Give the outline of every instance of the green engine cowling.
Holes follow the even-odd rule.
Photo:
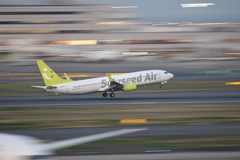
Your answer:
[[[123,91],[126,92],[136,90],[137,87],[136,84],[132,83],[131,84],[127,84],[123,86]]]

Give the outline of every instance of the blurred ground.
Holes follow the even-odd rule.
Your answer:
[[[30,66],[10,66],[5,63],[1,63],[0,86],[1,90],[0,106],[1,115],[0,113],[1,122],[0,129],[5,132],[28,135],[46,141],[46,142],[92,134],[117,129],[111,127],[148,127],[149,131],[123,137],[114,138],[84,145],[67,148],[56,152],[60,155],[93,154],[100,152],[99,154],[138,153],[145,153],[145,151],[152,151],[171,150],[171,152],[206,151],[239,151],[239,110],[240,89],[238,85],[226,85],[226,82],[236,82],[240,81],[239,66],[237,61],[220,61],[199,62],[201,61],[182,63],[184,62],[158,61],[147,61],[143,62],[133,61],[131,63],[123,62],[73,63],[65,63],[49,62],[47,64],[62,76],[64,71],[74,80],[91,78],[105,76],[106,72],[114,74],[151,69],[163,69],[172,73],[176,76],[160,89],[159,84],[139,87],[136,91],[129,93],[116,92],[116,97],[112,98],[103,98],[101,94],[79,95],[55,95],[51,93],[44,92],[43,90],[29,87],[32,85],[44,85],[42,78],[36,65]],[[146,119],[147,123],[120,123],[120,119]],[[63,130],[60,128],[70,128]]]

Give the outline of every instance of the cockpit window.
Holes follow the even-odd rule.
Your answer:
[[[164,72],[164,74],[168,74],[168,72]]]

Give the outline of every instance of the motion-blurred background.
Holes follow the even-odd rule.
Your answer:
[[[194,151],[240,151],[240,145],[240,118],[239,114],[240,82],[240,9],[240,0],[213,0],[209,1],[197,0],[153,0],[149,1],[141,0],[124,0],[120,1],[94,0],[89,1],[73,0],[0,0],[0,130],[9,133],[28,135],[48,142],[111,130],[115,128],[140,126],[149,127],[149,131],[96,142],[64,149],[57,152],[58,155],[67,155],[115,153],[119,154],[130,153],[182,152],[187,153]],[[73,80],[104,76],[106,72],[112,75],[150,69],[161,69],[169,71],[176,76],[161,88],[157,85],[139,87],[135,92],[125,94],[117,93],[115,98],[102,98],[101,94],[70,96],[72,95],[55,95],[36,88],[31,88],[31,85],[44,85],[41,75],[37,67],[36,60],[44,60],[53,70],[64,78],[63,72],[66,72]],[[46,102],[43,106],[41,102]]]

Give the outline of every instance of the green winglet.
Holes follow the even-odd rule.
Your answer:
[[[64,74],[66,78],[66,80],[71,80],[71,79],[65,72]]]
[[[110,82],[115,82],[107,72],[106,74]]]

